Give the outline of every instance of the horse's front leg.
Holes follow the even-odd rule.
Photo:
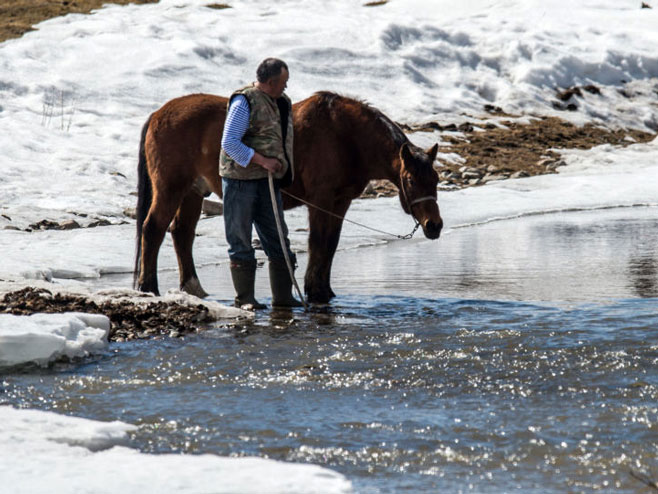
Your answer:
[[[171,232],[179,267],[179,278],[181,290],[198,297],[203,298],[208,295],[202,287],[199,281],[195,268],[193,257],[193,244],[195,236],[195,229],[201,213],[203,200],[202,196],[192,190],[184,198],[177,212],[171,227]]]
[[[309,259],[305,277],[305,292],[310,303],[326,303],[335,296],[330,284],[331,267],[340,237],[343,220],[331,216],[321,211],[309,208],[309,222],[310,228],[308,245],[309,249]],[[333,209],[336,214],[343,217],[349,206],[349,201]]]

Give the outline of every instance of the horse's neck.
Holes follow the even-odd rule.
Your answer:
[[[368,174],[370,179],[387,179],[399,186],[399,153],[401,146],[409,140],[398,126],[378,110],[371,108],[363,108],[369,114],[367,119],[368,125],[361,127],[361,135],[353,137],[367,144],[364,147],[365,154],[364,158]]]

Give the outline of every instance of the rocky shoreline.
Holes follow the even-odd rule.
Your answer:
[[[107,295],[103,296],[68,293],[58,293],[44,288],[28,286],[17,290],[4,293],[0,299],[0,313],[19,315],[30,315],[36,313],[52,313],[79,312],[106,315],[110,320],[111,325],[108,340],[115,342],[119,342],[163,336],[178,337],[197,332],[211,323],[218,321],[218,314],[211,305],[205,302],[194,303],[194,297],[185,296],[179,300],[169,300],[145,294],[132,293],[131,296]]]
[[[459,125],[451,124],[443,126],[437,122],[411,126],[399,124],[413,139],[413,133],[441,131],[440,137],[444,143],[439,146],[439,156],[435,165],[440,178],[439,189],[450,190],[483,185],[492,181],[554,173],[565,164],[559,153],[558,149],[586,149],[605,144],[624,146],[649,141],[655,138],[656,134],[635,129],[608,129],[592,124],[579,126],[558,117],[530,117],[529,122],[521,121],[519,116],[506,115],[500,108],[484,108],[488,113],[509,118],[502,119],[497,122],[472,120]],[[387,180],[372,181],[361,196],[367,198],[395,195],[398,189]],[[572,92],[570,98],[576,97],[583,92]]]

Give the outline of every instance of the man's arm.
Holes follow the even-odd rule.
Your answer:
[[[253,149],[245,145],[242,140],[249,126],[250,110],[246,97],[242,95],[237,95],[231,102],[228,112],[224,128],[221,145],[227,155],[235,161],[241,166],[246,167],[252,159],[255,153]]]
[[[244,144],[242,140],[249,126],[250,110],[249,104],[244,95],[237,95],[231,102],[225,124],[221,143],[222,147],[229,157],[245,168],[251,161],[269,171],[274,173],[280,170],[282,166],[277,159],[264,157],[253,149]]]

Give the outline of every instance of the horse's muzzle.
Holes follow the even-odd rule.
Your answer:
[[[440,218],[438,221],[427,220],[422,226],[423,227],[423,231],[426,237],[433,240],[439,238],[441,231],[443,227],[443,222]]]

